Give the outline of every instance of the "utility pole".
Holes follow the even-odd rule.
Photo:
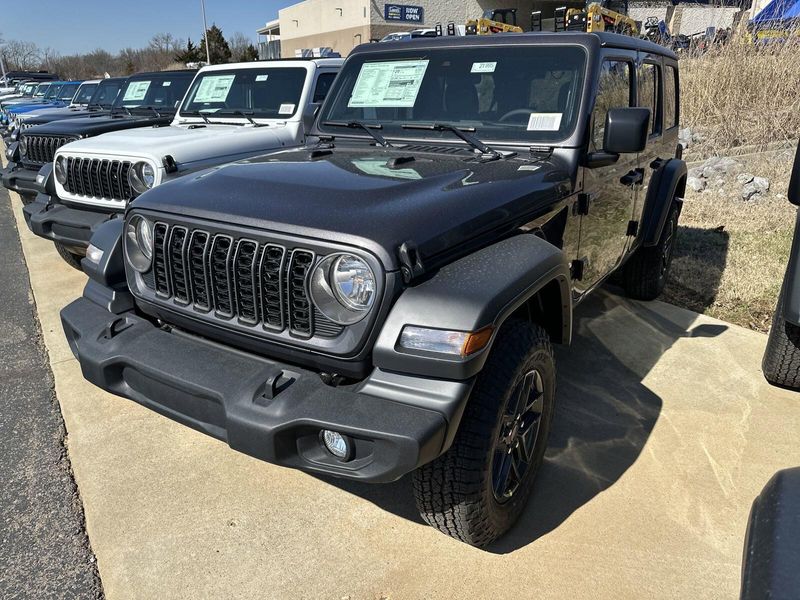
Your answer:
[[[205,4],[204,0],[201,0],[201,5],[203,21],[204,29],[204,38],[206,47],[207,61],[208,66],[211,64],[210,53],[210,47],[208,37],[208,30],[206,18]]]

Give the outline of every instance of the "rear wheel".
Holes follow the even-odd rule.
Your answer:
[[[782,289],[776,308],[769,334],[768,341],[762,363],[762,370],[767,381],[775,385],[796,389],[800,389],[800,327],[785,321],[783,317],[783,291]]]
[[[673,203],[658,242],[654,247],[640,247],[625,265],[622,275],[623,285],[628,296],[635,299],[644,300],[652,300],[657,298],[663,290],[666,282],[677,236],[679,211],[678,205]]]
[[[64,261],[72,267],[78,270],[82,271],[81,260],[84,257],[71,251],[65,246],[58,242],[53,242],[59,254]]]
[[[554,410],[555,396],[555,361],[548,336],[541,327],[522,321],[512,321],[502,327],[485,366],[477,380],[452,446],[445,454],[414,472],[413,480],[416,503],[422,517],[427,523],[450,536],[475,546],[485,546],[506,532],[519,517],[527,502],[536,475],[542,463]]]

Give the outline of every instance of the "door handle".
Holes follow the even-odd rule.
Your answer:
[[[632,170],[620,178],[620,183],[626,186],[631,186],[638,185],[642,183],[644,179],[644,169],[639,168]]]

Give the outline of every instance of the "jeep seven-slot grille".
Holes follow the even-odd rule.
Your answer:
[[[67,180],[64,186],[67,191],[73,194],[99,199],[129,201],[133,194],[127,177],[131,166],[131,161],[67,157]]]
[[[287,330],[298,337],[336,337],[343,331],[343,327],[329,320],[312,305],[306,284],[310,271],[318,259],[314,252],[300,248],[288,249],[276,244],[259,242],[245,238],[236,239],[232,236],[158,222],[153,229],[154,250],[152,271],[143,278],[146,286],[155,291],[157,299],[198,312],[208,314],[227,321],[233,320],[246,327],[259,327],[266,331],[278,333]]]
[[[27,135],[26,133],[25,138],[27,145],[26,152],[23,158],[23,163],[26,164],[41,166],[54,160],[56,150],[65,144],[77,139],[73,137],[65,137],[38,135]]]

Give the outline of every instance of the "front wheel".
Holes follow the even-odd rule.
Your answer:
[[[556,372],[553,351],[547,334],[541,327],[522,321],[510,321],[499,332],[490,356],[473,389],[452,446],[446,453],[413,473],[414,494],[421,516],[427,523],[454,538],[478,547],[485,546],[506,532],[518,519],[527,502],[534,480],[543,460],[555,405]]]
[[[58,242],[54,242],[57,252],[66,263],[75,269],[82,271],[81,260],[82,256],[71,251],[64,245]]]

